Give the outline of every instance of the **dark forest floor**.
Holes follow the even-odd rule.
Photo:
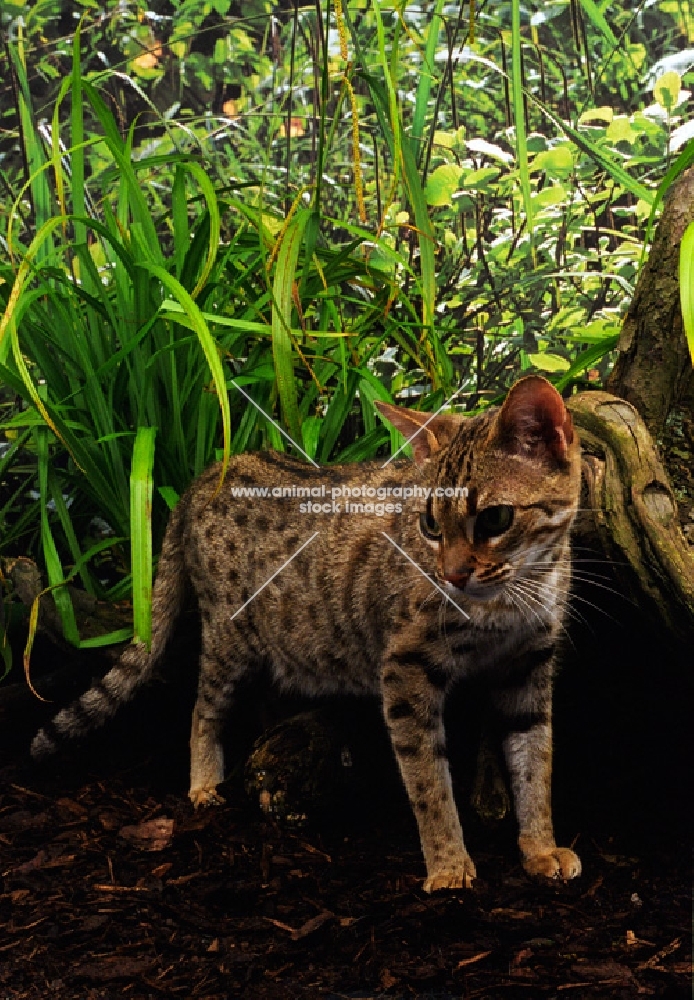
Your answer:
[[[462,693],[447,714],[453,768],[466,838],[480,876],[473,891],[426,895],[415,825],[388,751],[366,734],[380,726],[376,707],[354,717],[365,779],[338,795],[332,808],[303,829],[283,829],[262,818],[237,772],[224,789],[229,805],[195,814],[187,800],[187,731],[193,684],[154,684],[103,731],[41,769],[27,763],[28,738],[50,705],[5,720],[0,755],[0,1000],[88,1000],[250,997],[258,1000],[405,997],[575,1000],[690,997],[691,986],[691,713],[691,649],[677,657],[620,607],[598,638],[589,631],[578,637],[556,686],[555,818],[559,838],[582,856],[584,874],[569,885],[534,883],[521,870],[510,820],[487,831],[467,806],[477,710]],[[237,731],[250,713],[240,708],[229,729]],[[469,728],[473,747],[461,736]]]
[[[471,842],[481,878],[473,891],[426,896],[421,890],[423,870],[412,825],[401,811],[393,820],[346,833],[283,832],[232,806],[195,815],[181,796],[168,793],[151,776],[147,762],[132,772],[18,784],[8,770],[0,815],[3,888],[0,897],[0,998],[16,1000],[188,997],[221,998],[455,997],[678,998],[689,995],[690,896],[687,846],[667,837],[646,847],[624,839],[580,837],[576,846],[584,861],[584,876],[569,885],[538,885],[524,877],[510,844]],[[150,830],[142,825],[158,818],[163,847],[145,851],[127,838]]]

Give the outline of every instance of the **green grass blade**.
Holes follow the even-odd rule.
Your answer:
[[[694,221],[687,228],[681,241],[679,277],[681,306],[686,338],[693,365],[694,363]]]
[[[86,215],[85,204],[85,186],[84,151],[82,145],[84,138],[83,104],[81,66],[81,22],[75,32],[73,43],[73,58],[71,88],[71,141],[73,149],[70,157],[71,177],[72,212],[79,219]],[[74,221],[75,243],[79,245],[86,242],[86,229],[82,222]],[[54,134],[57,128],[54,122]]]
[[[4,339],[13,324],[13,315],[25,284],[32,268],[34,259],[41,251],[45,243],[50,240],[51,233],[63,222],[61,216],[50,219],[39,229],[27,250],[19,267],[4,313],[0,322],[0,361],[4,361],[7,356],[7,347],[4,343]]]
[[[389,61],[387,56],[385,31],[382,17],[380,0],[372,0],[373,11],[375,15],[380,64],[383,72],[387,97],[388,117],[392,140],[394,173],[393,180],[393,188],[397,186],[400,175],[402,153],[401,130],[396,85],[392,78]]]
[[[31,194],[35,217],[36,228],[43,226],[51,214],[51,196],[45,172],[41,168],[45,166],[46,160],[42,143],[34,125],[35,118],[26,68],[23,43],[20,35],[18,43],[7,47],[13,63],[19,87],[17,97],[21,131],[28,166],[31,177]],[[48,256],[49,248],[42,245],[40,252],[42,257]]]
[[[83,640],[80,643],[80,649],[91,649],[100,648],[105,646],[118,644],[126,641],[132,638],[134,634],[132,629],[126,628]]]
[[[154,459],[156,427],[139,427],[137,433],[133,451],[130,481],[131,561],[132,577],[134,641],[144,643],[150,649],[151,639],[152,554],[152,505],[153,483],[152,474]]]
[[[425,119],[434,76],[435,56],[442,23],[444,0],[436,0],[436,5],[430,17],[427,33],[423,64],[416,94],[411,136],[415,143],[419,144],[423,136]]]
[[[435,316],[436,294],[435,236],[428,209],[411,141],[404,137],[402,144],[402,152],[405,182],[414,213],[420,252],[422,308],[422,323],[425,331],[429,331],[433,325]]]
[[[198,164],[188,163],[185,168],[193,175],[201,189],[209,214],[209,226],[208,249],[207,257],[198,281],[191,295],[193,299],[197,298],[198,294],[206,284],[215,262],[221,240],[220,229],[220,217],[219,208],[213,185],[208,176]]]
[[[160,281],[178,302],[183,309],[195,332],[208,364],[217,394],[218,403],[221,410],[223,433],[223,456],[221,477],[225,475],[229,460],[231,437],[230,415],[229,404],[223,367],[218,348],[198,307],[190,295],[175,277],[167,272],[162,266],[142,261],[139,266],[145,269]]]
[[[607,338],[581,352],[569,368],[554,384],[558,391],[562,391],[567,386],[578,376],[601,360],[606,354],[615,349],[619,341],[619,334]]]
[[[186,256],[190,243],[190,235],[188,217],[188,207],[185,178],[185,171],[181,164],[177,164],[175,171],[172,189],[172,210],[174,245],[174,257],[176,264],[176,274],[180,281]]]
[[[609,176],[637,198],[645,201],[648,205],[652,205],[654,197],[653,191],[642,184],[634,178],[600,146],[589,139],[575,128],[565,122],[530,92],[526,91],[526,96],[538,109],[542,114],[554,123],[556,127],[574,142],[576,146],[607,172]],[[468,57],[471,61],[479,61],[488,68],[494,70],[507,79],[507,74],[490,60],[471,53]]]
[[[301,426],[293,364],[293,348],[290,334],[293,305],[293,290],[299,253],[305,229],[310,216],[310,210],[298,210],[285,232],[278,255],[273,287],[272,330],[272,344],[278,390],[284,422],[289,433],[298,445],[302,441]]]
[[[128,148],[123,142],[115,120],[92,84],[82,79],[82,88],[92,108],[103,128],[109,149],[118,167],[120,176],[127,189],[128,198],[134,221],[141,227],[148,251],[155,263],[161,263],[163,259],[154,221],[131,161]]]
[[[48,577],[49,585],[54,588],[53,598],[61,620],[64,638],[73,645],[79,645],[79,636],[73,608],[69,593],[63,585],[66,581],[56,545],[51,529],[48,514],[48,503],[50,499],[48,487],[48,474],[50,461],[48,443],[48,428],[42,427],[34,430],[37,448],[39,480],[41,533],[42,548]]]
[[[180,495],[176,490],[169,486],[161,486],[157,488],[159,493],[164,500],[169,510],[172,511],[179,501]]]
[[[351,370],[348,375],[345,387],[341,383],[334,393],[331,400],[322,425],[322,441],[319,461],[323,463],[327,462],[337,441],[345,421],[350,413],[361,376],[360,372]]]
[[[66,539],[73,559],[76,563],[80,563],[81,557],[81,551],[63,494],[62,488],[54,469],[48,468],[48,486]],[[86,591],[91,594],[95,594],[95,589],[86,564],[81,564],[80,575]]]
[[[522,66],[522,40],[520,28],[520,0],[512,0],[512,94],[517,157],[527,228],[532,243],[534,224],[534,215],[531,195],[525,117],[525,107]]]
[[[593,0],[580,0],[580,4],[595,27],[601,32],[608,43],[613,48],[618,48],[619,42],[599,7]]]

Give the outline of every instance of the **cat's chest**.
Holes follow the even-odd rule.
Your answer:
[[[468,677],[491,675],[501,672],[521,654],[531,647],[548,640],[553,630],[550,622],[541,624],[528,622],[511,615],[495,627],[468,621],[455,627],[438,626],[435,636],[429,631],[429,655],[439,661],[440,667],[455,676]]]

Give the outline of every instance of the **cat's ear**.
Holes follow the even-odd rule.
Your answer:
[[[520,380],[513,385],[496,419],[495,436],[501,447],[510,453],[562,463],[567,460],[569,448],[573,440],[574,433],[572,420],[561,396],[551,383],[539,376],[530,376]]]
[[[374,404],[380,414],[402,433],[412,446],[416,464],[421,465],[435,453],[449,444],[460,426],[460,419],[450,415],[440,414],[432,417],[430,413],[416,411],[390,404],[376,399]]]

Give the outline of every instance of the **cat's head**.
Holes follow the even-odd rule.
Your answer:
[[[377,402],[378,411],[411,441],[415,462],[432,470],[435,487],[458,488],[454,497],[432,495],[420,517],[419,532],[437,553],[437,576],[446,590],[478,600],[494,599],[515,581],[515,590],[525,579],[528,592],[539,585],[564,551],[566,538],[577,509],[580,486],[580,446],[562,397],[546,379],[531,375],[515,383],[501,408],[472,418],[443,414],[435,416]]]

